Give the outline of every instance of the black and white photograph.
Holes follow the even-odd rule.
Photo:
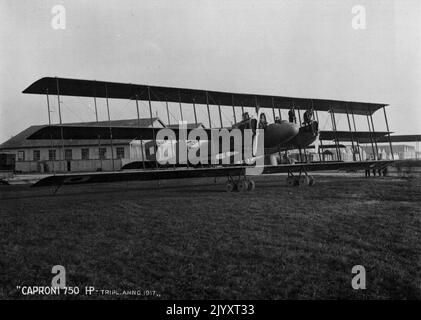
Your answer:
[[[273,308],[283,300],[421,300],[421,0],[199,0],[0,0],[0,300],[135,300],[146,305],[154,302],[156,318],[178,319],[232,317],[240,319],[257,316],[262,310],[261,301],[270,301]]]

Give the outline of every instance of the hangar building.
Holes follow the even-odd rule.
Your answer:
[[[73,139],[39,139],[26,139],[32,134],[47,125],[33,125],[19,133],[0,145],[0,154],[7,155],[9,159],[13,156],[15,164],[14,168],[16,172],[29,173],[34,172],[71,172],[104,171],[119,170],[125,163],[130,162],[133,158],[130,153],[132,139],[113,139],[112,144],[110,139],[79,140]],[[148,127],[161,128],[166,126],[158,117],[153,118],[141,118],[139,123],[137,119],[118,120],[93,122],[84,122],[63,124],[63,126],[81,126],[90,127],[99,126],[128,127]]]

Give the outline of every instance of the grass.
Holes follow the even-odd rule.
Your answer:
[[[164,181],[159,189],[156,182],[137,182],[63,187],[55,196],[50,188],[31,188],[23,186],[0,186],[0,268],[1,272],[0,295],[1,299],[24,298],[16,289],[16,285],[51,285],[52,265],[60,264],[66,267],[68,286],[94,286],[99,289],[149,289],[159,293],[161,299],[421,299],[421,211],[421,179],[376,178],[368,179],[353,175],[348,177],[336,176],[318,176],[315,187],[286,187],[284,177],[274,176],[256,179],[257,189],[252,193],[225,193],[222,178],[215,185],[212,180]],[[353,290],[351,286],[352,268],[356,264],[365,266],[367,273],[367,290]],[[116,298],[98,295],[93,298]]]

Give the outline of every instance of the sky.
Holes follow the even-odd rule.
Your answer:
[[[421,14],[421,1],[415,0],[329,0],[257,0],[216,0],[210,1],[194,0],[142,1],[120,0],[61,1],[55,0],[0,0],[0,143],[31,125],[49,123],[45,96],[21,94],[24,89],[39,78],[49,76],[239,92],[301,97],[387,103],[390,130],[398,134],[421,134]],[[63,122],[95,121],[95,117],[92,99],[67,97],[61,97]],[[136,111],[133,101],[110,101],[112,119],[136,118]],[[366,14],[365,29],[353,29],[352,22],[355,15],[351,9],[357,5],[363,6]],[[65,10],[65,29],[54,29],[52,7],[62,5]],[[52,123],[58,123],[57,97],[50,97]],[[374,114],[375,130],[385,130],[383,111]],[[107,116],[104,101],[99,101],[99,118],[104,121]],[[154,113],[166,120],[163,107],[159,103],[154,105]],[[192,109],[186,104],[182,109],[185,118],[192,120]],[[171,106],[171,117],[173,122],[180,118],[178,108]],[[357,119],[358,129],[367,130],[366,119]],[[223,109],[225,125],[230,122],[229,109]],[[338,129],[346,128],[346,119],[340,115]],[[144,118],[148,115],[145,102],[140,113]],[[329,129],[327,119],[320,122],[323,129]],[[205,121],[206,117],[199,107],[200,119]],[[217,117],[217,111],[213,110],[212,116]]]

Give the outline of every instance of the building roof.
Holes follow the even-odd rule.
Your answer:
[[[101,127],[104,126],[106,127],[110,125],[113,127],[151,127],[153,122],[154,124],[157,120],[162,126],[166,126],[165,125],[158,117],[155,117],[151,118],[141,118],[138,120],[137,118],[131,119],[115,120],[107,121],[109,120],[95,122],[97,121],[86,122],[68,123],[64,124],[64,126],[93,126],[93,127],[97,126]]]
[[[187,124],[186,128],[188,129],[205,128],[203,124],[204,123],[197,123],[199,124],[193,123],[187,123]],[[166,125],[166,128],[173,129],[177,129],[179,128],[179,124],[172,124],[170,125]]]
[[[61,147],[62,143],[61,139],[28,139],[29,137],[43,129],[49,127],[48,125],[33,125],[22,131],[0,145],[0,150],[10,149],[29,148],[51,147],[56,148]],[[138,119],[127,119],[125,120],[113,120],[109,123],[108,121],[90,122],[69,123],[63,124],[63,127],[107,127],[111,124],[112,127],[138,127]],[[98,146],[98,139],[86,139],[82,140],[76,139],[64,139],[64,146]],[[151,123],[159,122],[164,126],[163,122],[159,118],[155,117],[153,118],[140,118],[140,127],[151,127]],[[113,139],[113,144],[117,145],[120,144],[127,144],[134,138],[126,139]],[[107,141],[105,144],[109,145],[108,138],[101,141]]]

